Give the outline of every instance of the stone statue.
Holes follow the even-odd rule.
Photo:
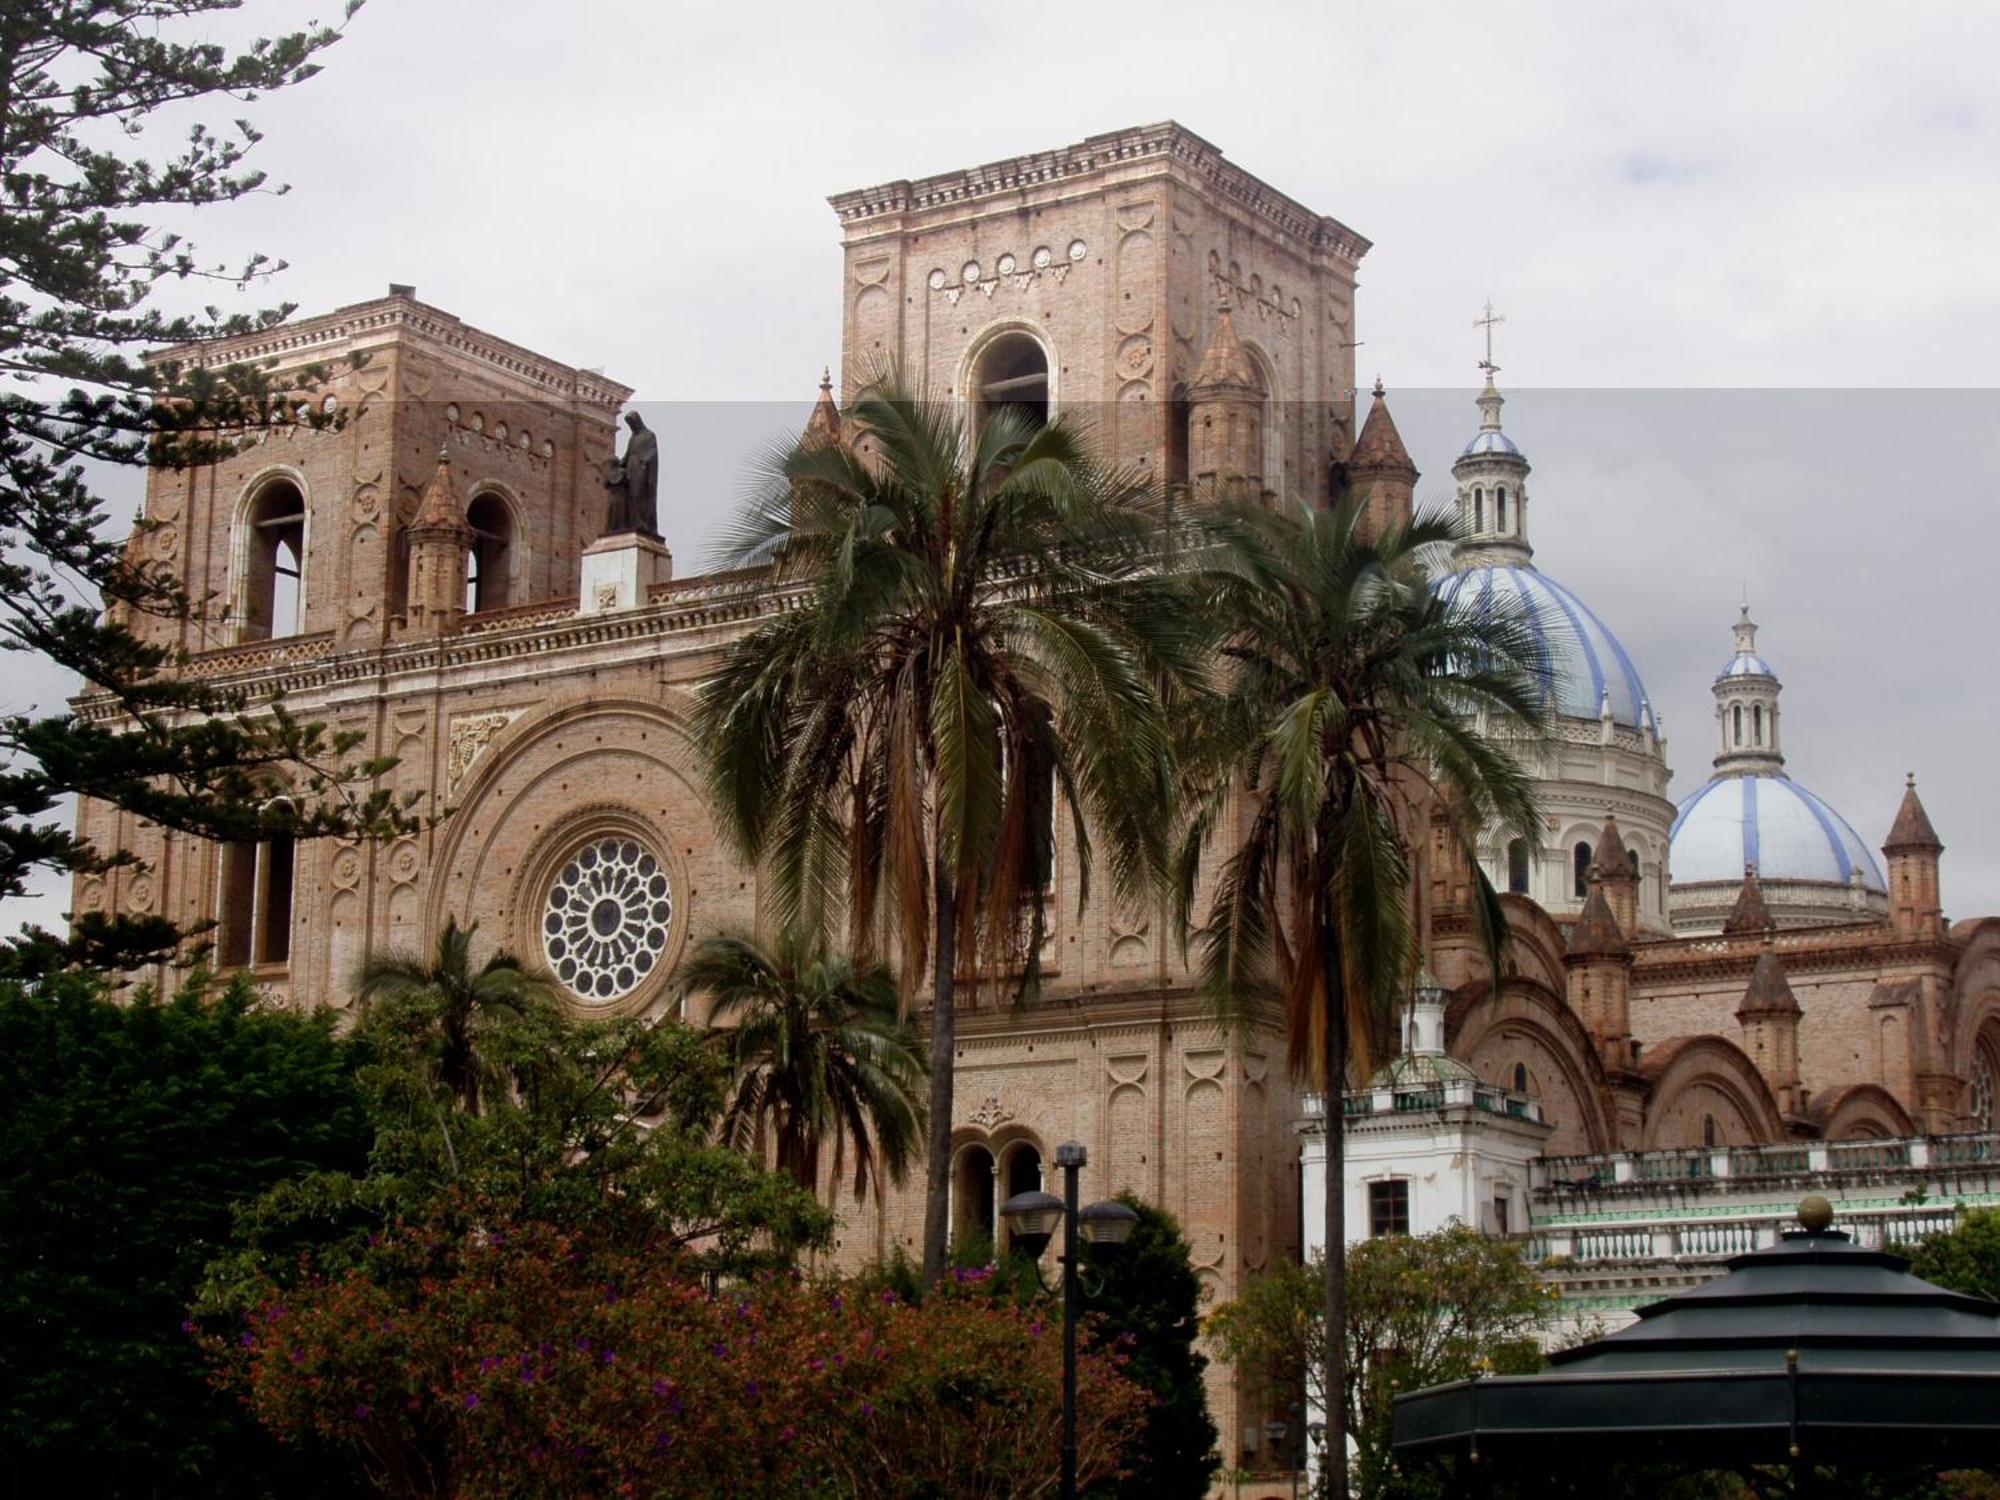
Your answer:
[[[635,533],[657,540],[661,537],[657,527],[658,438],[635,412],[628,412],[625,419],[631,434],[624,455],[612,459],[606,467],[607,510],[603,536]]]

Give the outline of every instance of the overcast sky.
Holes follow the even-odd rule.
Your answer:
[[[482,328],[629,383],[670,435],[662,520],[684,572],[699,562],[751,449],[801,419],[822,365],[838,360],[839,258],[828,193],[1056,146],[1123,126],[1174,117],[1274,186],[1373,239],[1358,298],[1361,378],[1383,375],[1429,496],[1449,492],[1448,463],[1474,425],[1475,317],[1488,294],[1508,319],[1497,337],[1509,428],[1532,459],[1536,561],[1579,593],[1624,640],[1667,722],[1678,797],[1708,774],[1709,690],[1743,588],[1783,678],[1789,768],[1879,846],[1911,769],[1944,841],[1947,913],[2000,912],[1993,559],[2000,554],[2000,403],[1989,383],[2000,340],[2000,118],[1991,84],[2000,6],[1906,3],[1351,3],[990,6],[371,0],[312,83],[248,108],[267,138],[254,159],[292,192],[204,213],[192,226],[205,250],[266,250],[291,262],[270,293],[313,313],[378,295],[392,279]],[[253,0],[221,37],[280,29],[331,7]]]

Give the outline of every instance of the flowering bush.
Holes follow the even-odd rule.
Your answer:
[[[1031,1497],[1052,1491],[1059,1452],[1061,1332],[1034,1309],[1008,1306],[960,1289],[912,1307],[891,1292],[779,1275],[716,1287],[626,1251],[597,1255],[555,1228],[512,1222],[473,1231],[411,1227],[387,1233],[364,1260],[333,1275],[275,1283],[238,1328],[204,1337],[220,1382],[238,1391],[258,1420],[286,1440],[318,1440],[353,1454],[373,1484],[396,1496],[742,1496]],[[1109,1355],[1088,1355],[1080,1367],[1080,1463],[1085,1483],[1114,1474],[1146,1400]]]

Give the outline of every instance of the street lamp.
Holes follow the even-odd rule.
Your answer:
[[[1059,1222],[1063,1227],[1062,1280],[1063,1312],[1063,1413],[1060,1500],[1077,1500],[1076,1376],[1076,1338],[1079,1236],[1093,1248],[1113,1253],[1126,1242],[1138,1223],[1138,1214],[1127,1205],[1111,1200],[1096,1202],[1078,1211],[1078,1172],[1087,1162],[1087,1150],[1080,1143],[1068,1142],[1056,1147],[1055,1162],[1064,1172],[1064,1196],[1060,1198],[1039,1189],[1014,1195],[999,1211],[1010,1230],[1012,1243],[1032,1259],[1038,1259],[1050,1242]]]

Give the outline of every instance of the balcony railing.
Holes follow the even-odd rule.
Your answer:
[[[1343,1099],[1343,1115],[1348,1122],[1453,1109],[1472,1109],[1508,1118],[1537,1122],[1543,1118],[1537,1101],[1466,1078],[1415,1082],[1351,1091]],[[1318,1096],[1307,1096],[1304,1113],[1310,1122],[1322,1117]]]
[[[1815,1181],[1837,1186],[1843,1180],[1936,1179],[1938,1175],[2000,1168],[2000,1133],[1885,1140],[1862,1140],[1568,1156],[1541,1158],[1532,1167],[1532,1188],[1537,1198],[1550,1199],[1569,1193],[1620,1190],[1643,1196],[1645,1189],[1677,1184],[1714,1191],[1730,1185],[1774,1187],[1780,1180]]]
[[[1630,1223],[1537,1228],[1523,1240],[1528,1258],[1533,1262],[1568,1261],[1580,1264],[1717,1261],[1772,1245],[1796,1223],[1790,1214],[1774,1211],[1680,1222]],[[1835,1225],[1864,1247],[1879,1248],[1889,1244],[1910,1245],[1931,1234],[1952,1230],[1958,1221],[1955,1208],[1931,1203],[1857,1209],[1837,1208]]]

